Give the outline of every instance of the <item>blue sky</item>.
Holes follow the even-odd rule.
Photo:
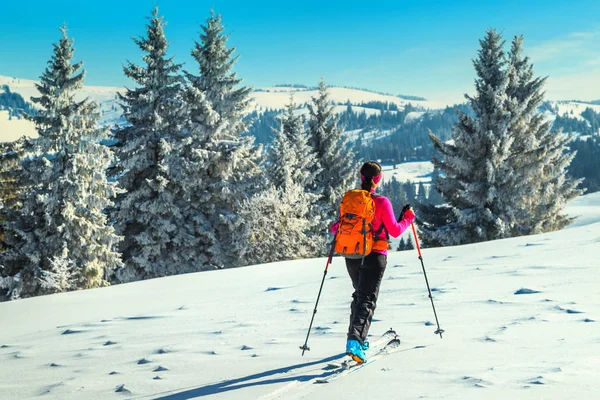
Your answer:
[[[154,5],[158,5],[167,22],[166,35],[171,44],[169,53],[193,73],[197,69],[189,54],[211,7],[221,14],[230,36],[229,45],[237,47],[241,57],[235,69],[246,83],[257,88],[283,83],[316,84],[322,76],[328,84],[360,87],[396,94],[413,94],[439,100],[462,100],[462,94],[472,92],[474,73],[471,61],[476,55],[479,40],[490,26],[504,32],[507,41],[515,34],[525,35],[525,51],[533,59],[538,74],[548,76],[547,92],[550,99],[600,99],[600,0],[544,1],[511,0],[497,1],[337,1],[187,1],[112,0],[94,1],[55,0],[49,1],[29,0],[25,8],[22,1],[2,0],[0,4],[0,75],[37,79],[43,71],[52,49],[51,45],[59,39],[59,26],[65,21],[75,42],[75,59],[84,61],[88,85],[124,86],[132,83],[122,74],[122,65],[126,60],[141,63],[140,53],[130,37],[144,34],[147,19]]]

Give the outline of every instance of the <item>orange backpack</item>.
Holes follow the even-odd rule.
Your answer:
[[[347,258],[363,258],[371,253],[373,242],[373,233],[371,223],[375,214],[375,203],[369,192],[364,190],[351,190],[345,193],[340,206],[340,216],[338,228],[335,240],[335,252]]]

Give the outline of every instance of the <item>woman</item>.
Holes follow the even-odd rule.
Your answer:
[[[373,247],[371,253],[363,259],[352,259],[346,258],[346,264],[354,289],[352,296],[350,322],[347,337],[346,353],[358,362],[366,362],[366,357],[364,352],[368,347],[367,336],[376,306],[380,286],[387,263],[388,236],[399,237],[410,225],[416,216],[410,207],[406,210],[401,221],[396,221],[391,203],[388,198],[374,193],[382,179],[382,168],[377,162],[369,161],[360,168],[361,180],[361,189],[370,192],[375,204],[375,215],[372,222],[372,231],[380,234],[373,238]],[[337,223],[332,226],[332,232],[337,233]]]

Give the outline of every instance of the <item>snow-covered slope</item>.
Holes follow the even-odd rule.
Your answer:
[[[577,225],[560,232],[457,247],[424,250],[424,260],[441,325],[446,331],[443,340],[434,334],[433,314],[416,252],[391,252],[371,332],[375,336],[393,326],[403,340],[401,351],[327,385],[312,384],[314,378],[328,375],[325,365],[343,355],[351,289],[342,259],[336,257],[329,269],[309,343],[311,350],[303,358],[298,347],[303,344],[325,265],[325,259],[285,262],[151,280],[107,288],[49,296],[0,304],[0,399],[106,399],[125,398],[180,399],[207,398],[230,399],[339,399],[361,397],[372,399],[594,399],[600,396],[597,380],[600,367],[599,297],[600,193],[576,199],[568,209],[579,218]]]
[[[387,181],[391,180],[392,176],[396,178],[399,182],[404,182],[409,180],[415,183],[430,183],[432,179],[432,174],[434,168],[432,162],[406,162],[408,163],[397,164],[394,169],[394,165],[383,165],[384,180]]]
[[[587,103],[583,103],[574,101],[560,101],[552,103],[558,110],[557,114],[562,116],[562,115],[566,114],[572,118],[575,118],[581,120],[585,119],[580,115],[588,108],[592,108],[595,112],[600,113],[600,105],[596,105]]]
[[[31,122],[24,119],[10,118],[8,110],[0,110],[0,142],[10,142],[16,140],[22,136],[37,137],[37,133],[35,129],[35,125]]]
[[[116,100],[116,93],[125,89],[113,87],[93,86],[85,86],[78,94],[77,99],[81,100],[87,97],[100,105],[101,109],[101,114],[100,123],[109,126],[117,122],[121,121],[121,111]],[[23,120],[13,119],[8,121],[8,113],[5,117],[0,111],[0,141],[5,142],[14,140],[24,135],[30,137],[36,137],[37,135],[33,124]],[[12,92],[20,94],[26,101],[30,102],[32,97],[40,96],[35,85],[38,81],[0,76],[0,88],[4,85],[8,86]]]
[[[364,90],[335,87],[328,87],[329,97],[333,102],[345,104],[348,100],[353,104],[358,104],[371,101],[378,101],[392,103],[402,107],[409,103],[427,109],[435,109],[444,108],[447,104],[442,102],[432,101],[405,100],[396,96],[380,94]],[[296,88],[292,87],[272,87],[253,92],[251,95],[257,107],[262,108],[279,109],[283,108],[289,103],[291,94],[293,94],[294,102],[300,105],[311,102],[311,99],[318,96],[318,90]]]

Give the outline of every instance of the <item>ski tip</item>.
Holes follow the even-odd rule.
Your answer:
[[[392,335],[397,336],[397,335],[396,331],[392,328],[391,328],[383,334],[385,335],[383,336],[388,335]]]

